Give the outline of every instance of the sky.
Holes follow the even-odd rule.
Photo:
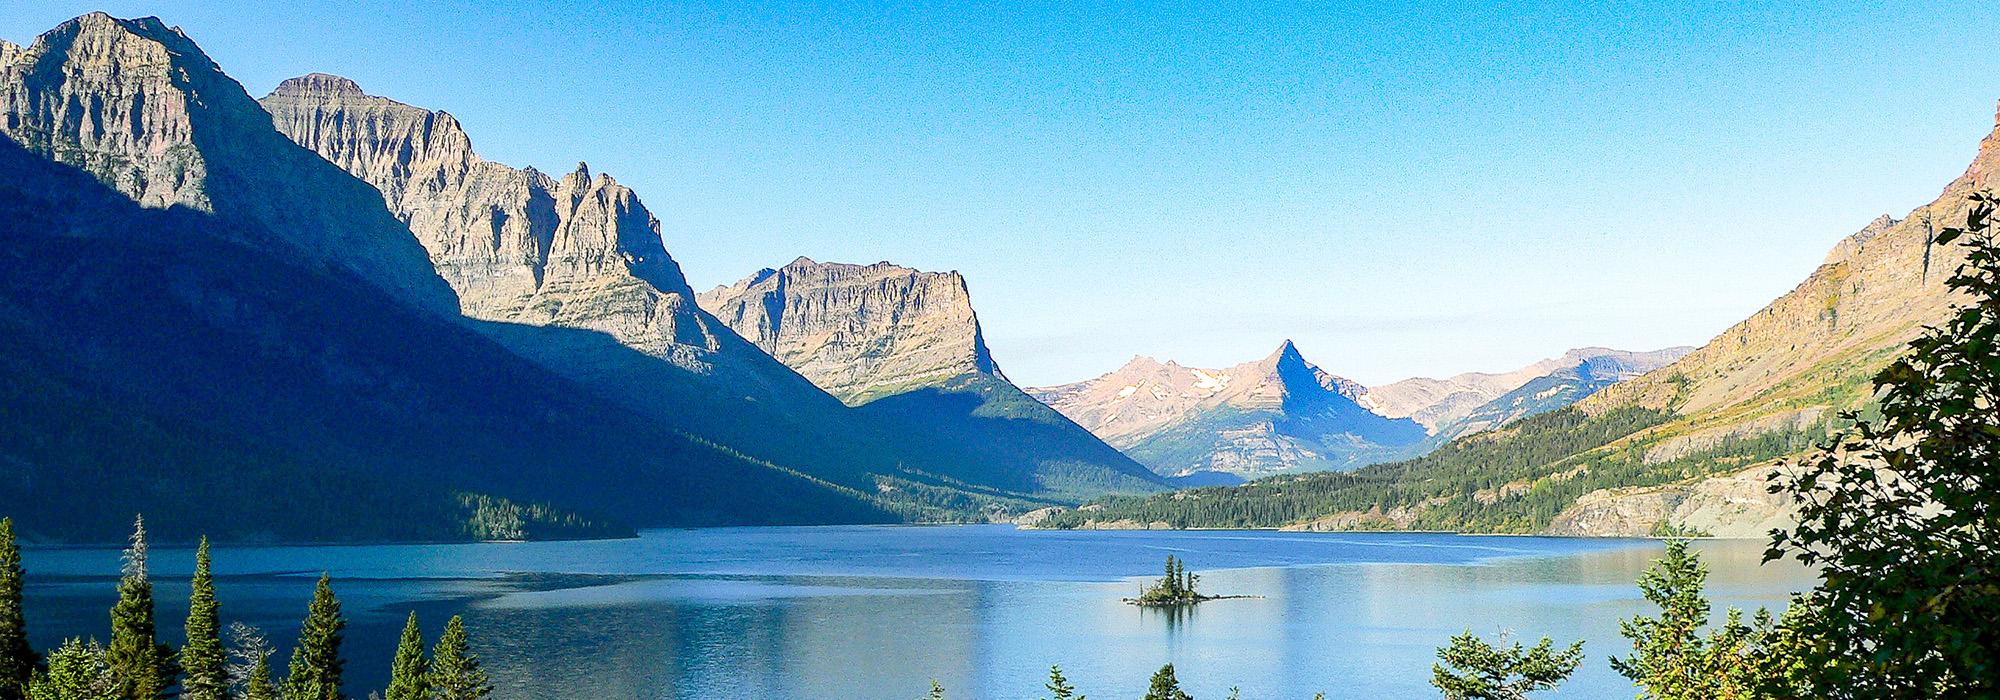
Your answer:
[[[154,15],[180,27],[256,97],[288,77],[315,71],[347,75],[372,93],[457,115],[485,159],[565,173],[581,160],[633,187],[662,223],[666,245],[698,291],[803,257],[964,272],[994,357],[1017,384],[1042,385],[1091,378],[1141,354],[1209,368],[1261,358],[1288,338],[1323,369],[1366,383],[1512,368],[1583,345],[1638,349],[1701,344],[1803,280],[1838,240],[1885,212],[1899,217],[1936,196],[1993,127],[2000,80],[1986,3],[1769,2],[1035,3],[280,2],[0,1],[0,37],[23,44],[69,17],[99,9],[124,17]]]

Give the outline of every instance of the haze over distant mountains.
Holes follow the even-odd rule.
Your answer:
[[[1347,468],[1419,454],[1450,439],[1567,405],[1605,386],[1644,373],[1686,353],[1685,347],[1640,354],[1599,348],[1582,349],[1511,372],[1499,374],[1467,373],[1443,380],[1414,378],[1371,389],[1310,364],[1289,340],[1265,359],[1222,369],[1192,368],[1139,356],[1114,372],[1083,382],[1031,389],[1031,393],[1164,475],[1220,482],[1217,474],[1248,478],[1291,472]]]

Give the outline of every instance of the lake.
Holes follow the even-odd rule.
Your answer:
[[[463,614],[501,698],[802,698],[910,700],[937,678],[955,699],[1039,699],[1049,665],[1059,663],[1080,691],[1100,700],[1138,698],[1155,668],[1172,661],[1187,691],[1200,700],[1221,700],[1234,685],[1249,699],[1437,697],[1428,681],[1435,648],[1459,631],[1587,641],[1588,660],[1557,698],[1633,697],[1633,690],[1604,660],[1629,649],[1616,632],[1619,618],[1651,612],[1633,582],[1664,546],[1655,541],[1392,533],[1025,531],[1002,525],[731,528],[649,531],[629,541],[296,547],[219,547],[213,552],[224,619],[255,624],[288,648],[320,571],[330,571],[347,615],[348,693],[359,698],[382,685],[404,616],[415,609],[431,642],[450,614]],[[38,648],[48,648],[67,633],[106,637],[119,554],[114,550],[29,547],[27,609]],[[1811,587],[1813,577],[1798,565],[1759,565],[1762,541],[1698,542],[1712,570],[1709,592],[1717,607],[1783,606],[1789,592]],[[1263,597],[1212,601],[1180,614],[1122,604],[1175,553],[1200,574],[1203,592]],[[152,559],[163,638],[179,643],[193,552],[156,546]]]

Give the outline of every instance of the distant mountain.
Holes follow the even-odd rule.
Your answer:
[[[445,539],[491,535],[467,527],[490,514],[466,510],[496,498],[553,505],[591,520],[643,525],[891,521],[874,497],[718,449],[518,356],[491,339],[515,331],[459,317],[456,293],[432,271],[424,249],[384,206],[381,193],[277,133],[265,112],[181,33],[153,19],[120,20],[96,12],[58,26],[26,49],[0,45],[0,252],[9,271],[0,282],[0,508],[36,539],[115,541],[140,510],[163,537],[298,540]],[[590,331],[547,329],[580,345]],[[653,359],[628,350],[627,363]]]
[[[1251,477],[1287,472],[1350,468],[1391,456],[1422,442],[1428,436],[1422,425],[1408,418],[1391,418],[1376,414],[1357,402],[1366,390],[1355,382],[1329,374],[1304,359],[1289,340],[1264,359],[1224,369],[1199,369],[1139,356],[1114,372],[1083,382],[1028,390],[1031,394],[1164,476],[1212,479],[1214,473]]]
[[[1576,349],[1507,373],[1465,373],[1445,379],[1413,378],[1366,390],[1360,401],[1382,415],[1411,418],[1426,426],[1435,444],[1503,425],[1518,419],[1567,406],[1603,388],[1639,376],[1666,365],[1695,349],[1683,346],[1647,352],[1624,351],[1596,347]]]
[[[1060,414],[1029,397],[1004,376],[986,346],[965,280],[956,272],[925,272],[886,263],[863,266],[798,259],[779,269],[764,269],[734,284],[699,294],[700,305],[753,343],[853,406],[886,433],[899,437],[907,465],[960,482],[993,486],[1032,496],[1062,498],[1115,492],[1158,491],[1158,477]]]
[[[1663,532],[1699,532],[1723,536],[1760,536],[1793,517],[1782,499],[1765,491],[1765,478],[1780,461],[1804,453],[1841,423],[1841,412],[1866,409],[1873,399],[1872,378],[1924,329],[1949,317],[1953,297],[1943,280],[1965,260],[1960,248],[1929,246],[1936,228],[1964,221],[1967,194],[2000,184],[2000,118],[1984,140],[1970,166],[1933,201],[1898,219],[1882,216],[1837,244],[1820,267],[1791,291],[1666,367],[1603,389],[1571,406],[1458,439],[1423,458],[1369,467],[1342,476],[1311,475],[1174,494],[1176,498],[1118,499],[1049,519],[1051,526],[1070,527],[1125,523],[1159,523],[1169,526],[1276,526],[1319,529],[1412,528],[1554,533],[1572,535],[1641,535]]]

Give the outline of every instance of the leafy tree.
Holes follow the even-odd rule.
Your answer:
[[[1148,691],[1142,700],[1192,700],[1191,696],[1182,691],[1177,680],[1173,664],[1169,663],[1160,668],[1151,678]]]
[[[413,610],[408,618],[395,656],[392,663],[391,679],[385,694],[385,700],[427,700],[430,694],[428,681],[429,665],[425,658],[421,633],[416,614]]]
[[[1085,696],[1077,694],[1074,686],[1070,685],[1059,666],[1051,665],[1049,680],[1044,687],[1053,695],[1047,700],[1085,700]]]
[[[86,642],[80,639],[71,639],[49,654],[47,670],[34,675],[27,689],[27,697],[31,700],[114,700],[119,698],[118,682],[111,667],[106,649],[94,641]]]
[[[118,586],[119,598],[112,611],[112,635],[107,657],[119,696],[128,700],[151,700],[165,697],[167,689],[173,682],[173,655],[171,649],[157,641],[152,587],[147,572],[148,547],[142,516],[135,519],[131,544],[124,554],[123,576]]]
[[[1767,612],[1758,611],[1756,627],[1743,624],[1741,611],[1731,607],[1723,624],[1704,637],[1701,632],[1708,625],[1711,608],[1703,593],[1708,571],[1698,554],[1690,551],[1686,540],[1671,540],[1665,556],[1648,568],[1638,582],[1644,597],[1662,610],[1658,617],[1639,616],[1621,622],[1621,634],[1632,641],[1632,657],[1611,659],[1611,666],[1642,689],[1641,697],[1663,700],[1705,700],[1749,697],[1761,678],[1757,658],[1772,624]]]
[[[28,684],[39,661],[27,640],[23,601],[23,593],[25,573],[10,518],[0,518],[0,700],[19,700],[25,696]]]
[[[1876,375],[1880,419],[1860,420],[1832,437],[1823,450],[1774,475],[1772,491],[1788,493],[1799,509],[1799,524],[1790,532],[1776,531],[1766,560],[1790,556],[1818,569],[1822,581],[1810,599],[1817,611],[1787,622],[1792,632],[1813,643],[1800,646],[1797,670],[1806,696],[1825,698],[1967,698],[2000,696],[2000,567],[2000,387],[2000,247],[1991,223],[2000,199],[1985,191],[1973,194],[1964,226],[1944,229],[1935,239],[1941,246],[1962,238],[1968,259],[1945,283],[1957,294],[1956,314],[1911,342],[1909,353]]]
[[[181,696],[186,700],[227,700],[228,681],[225,655],[222,646],[218,603],[215,594],[208,540],[203,537],[197,550],[195,572],[192,579],[189,614],[185,625],[186,642],[181,651],[180,663],[184,676]]]
[[[428,682],[433,697],[439,700],[478,700],[489,695],[493,690],[486,673],[469,649],[468,639],[460,616],[453,616],[448,622],[433,651]]]
[[[317,584],[314,596],[301,629],[299,643],[294,649],[283,685],[283,694],[286,700],[340,700],[344,662],[339,655],[345,623],[339,604],[331,588],[329,575],[323,573]]]
[[[1568,678],[1581,663],[1583,656],[1581,640],[1561,651],[1554,650],[1552,639],[1545,637],[1534,647],[1526,648],[1517,641],[1510,647],[1494,647],[1468,631],[1451,638],[1449,645],[1438,650],[1437,655],[1442,663],[1433,666],[1432,685],[1440,689],[1447,700],[1520,700],[1532,692],[1556,687]]]

